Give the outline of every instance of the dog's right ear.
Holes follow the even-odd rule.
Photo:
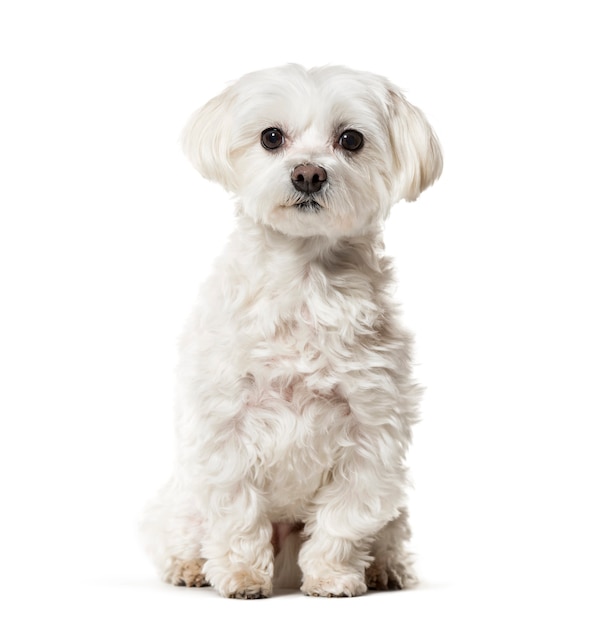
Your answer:
[[[220,183],[227,191],[235,191],[235,175],[230,158],[232,146],[232,115],[235,98],[231,86],[197,110],[192,116],[183,132],[182,139],[183,150],[198,171],[206,178],[212,181]]]

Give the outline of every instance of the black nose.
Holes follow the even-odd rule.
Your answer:
[[[324,183],[327,179],[327,173],[322,167],[312,164],[303,164],[296,166],[291,175],[292,185],[299,191],[307,193],[313,193],[319,191]]]

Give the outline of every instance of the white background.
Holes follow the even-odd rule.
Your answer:
[[[230,2],[134,1],[26,2],[4,2],[0,11],[1,114],[0,118],[1,418],[0,616],[6,624],[30,624],[57,619],[66,624],[335,623],[397,621],[407,624],[609,624],[610,496],[610,214],[609,32],[602,2],[522,1]],[[167,476],[171,461],[174,345],[197,290],[232,226],[232,203],[223,190],[201,179],[182,156],[177,140],[189,113],[246,71],[290,62],[312,65],[339,63],[384,74],[405,89],[409,99],[424,110],[445,147],[445,173],[415,204],[396,206],[387,228],[388,252],[395,256],[407,323],[416,335],[418,378],[428,388],[412,451],[414,544],[423,585],[415,591],[371,594],[356,600],[318,600],[287,592],[261,602],[222,601],[212,590],[179,589],[158,583],[138,544],[135,528],[142,505]]]

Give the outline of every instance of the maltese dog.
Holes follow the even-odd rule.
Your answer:
[[[275,587],[298,586],[307,596],[359,596],[369,589],[402,589],[415,582],[406,545],[410,535],[405,504],[406,471],[405,457],[417,411],[419,388],[411,380],[410,340],[392,297],[393,277],[390,260],[384,256],[381,229],[392,205],[403,199],[412,201],[441,174],[442,158],[437,138],[422,113],[406,101],[398,89],[381,76],[334,66],[309,69],[293,65],[247,74],[195,113],[184,134],[185,152],[203,177],[220,184],[237,198],[237,226],[202,293],[181,340],[177,372],[176,459],[173,476],[147,508],[142,525],[146,547],[164,580],[182,586],[213,586],[222,596],[234,598],[267,598]]]

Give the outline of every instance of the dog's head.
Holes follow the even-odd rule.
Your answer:
[[[413,200],[440,175],[442,167],[441,151],[436,136],[421,112],[406,101],[397,88],[381,76],[330,66],[307,70],[295,64],[247,74],[209,102],[192,116],[184,136],[185,151],[202,175],[221,184],[240,198],[240,210],[254,219],[288,235],[299,236],[324,235],[333,238],[364,234],[387,217],[390,207],[401,199]]]

